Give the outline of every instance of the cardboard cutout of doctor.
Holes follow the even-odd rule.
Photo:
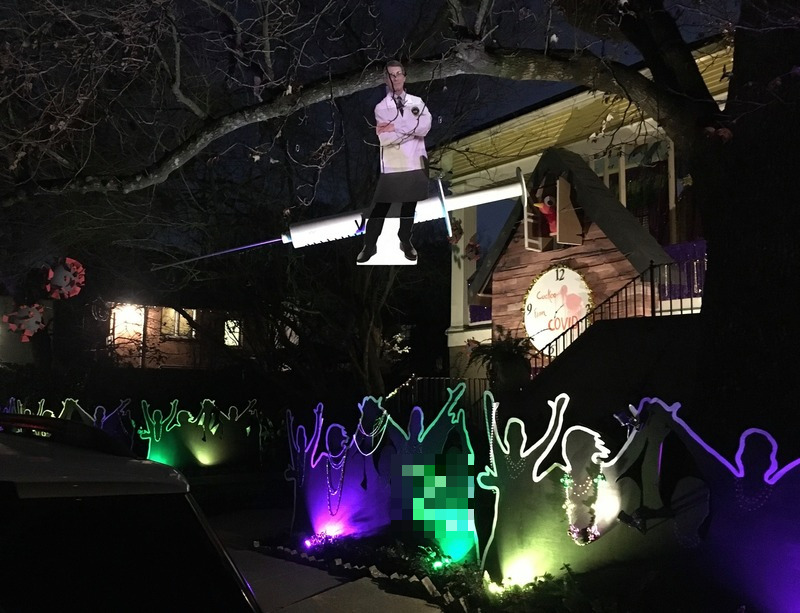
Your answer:
[[[387,94],[375,107],[376,132],[380,145],[380,176],[373,199],[372,209],[367,216],[363,248],[357,257],[357,263],[361,265],[370,264],[412,265],[417,263],[417,252],[411,241],[414,218],[417,202],[428,197],[427,153],[424,139],[431,127],[431,115],[423,99],[405,92],[405,69],[400,61],[390,60],[384,69],[384,80],[387,87]],[[381,237],[387,217],[391,228],[398,226],[397,241],[387,233]],[[399,219],[389,213],[393,203],[400,203]]]

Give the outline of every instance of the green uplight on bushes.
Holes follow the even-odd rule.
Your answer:
[[[214,400],[208,399],[203,400],[197,413],[178,408],[179,402],[176,398],[170,404],[166,414],[158,408],[152,409],[147,401],[142,401],[143,424],[138,429],[139,438],[148,442],[147,459],[180,468],[193,465],[207,467],[242,461],[258,451],[260,428],[254,407],[256,400],[250,400],[243,411],[232,405],[226,412],[218,409]]]

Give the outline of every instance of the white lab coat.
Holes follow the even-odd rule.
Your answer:
[[[421,98],[404,92],[403,114],[400,113],[391,92],[375,106],[375,116],[376,124],[392,122],[395,128],[395,132],[383,132],[378,135],[381,147],[380,172],[385,174],[425,169],[424,158],[428,158],[424,140],[431,127],[431,114]]]

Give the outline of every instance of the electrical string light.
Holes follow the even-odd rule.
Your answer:
[[[396,395],[400,390],[406,387],[409,387],[412,382],[416,379],[416,375],[412,373],[410,377],[391,392],[384,397],[387,399],[389,399]]]
[[[348,447],[344,445],[342,451],[335,456],[329,455],[326,464],[327,503],[330,516],[335,516],[340,508],[341,502]],[[339,471],[339,480],[337,488],[333,489],[331,485],[331,468]],[[336,497],[336,507],[334,511],[331,501],[332,497]]]
[[[489,441],[489,454],[490,468],[497,476],[497,471],[496,460],[494,452],[495,439],[496,435],[496,414],[499,407],[499,403],[495,402],[493,396],[489,390],[484,393],[484,419]],[[492,489],[496,496],[498,493],[497,489]],[[492,405],[489,411],[489,405]]]
[[[570,474],[566,473],[559,479],[565,490],[565,501],[562,507],[566,512],[569,523],[568,533],[577,545],[583,546],[597,539],[601,535],[595,522],[596,518],[595,504],[600,495],[599,489],[607,482],[601,471],[596,477],[588,476],[580,484],[575,484],[574,480]],[[579,510],[578,503],[588,509],[589,519],[588,525],[583,528],[578,527],[576,523]]]
[[[366,457],[371,455],[380,447],[388,425],[388,413],[385,408],[381,407],[381,415],[376,419],[375,424],[371,432],[366,432],[363,428],[362,422],[364,418],[359,419],[353,441],[357,449],[362,455]],[[380,431],[380,439],[373,446],[369,452],[364,452],[359,445],[357,437],[360,434],[372,441]]]
[[[512,459],[510,455],[506,455],[506,463],[508,468],[507,475],[512,479],[516,479],[524,470],[526,465],[527,459],[526,457],[522,457],[516,460]]]
[[[772,486],[768,483],[762,482],[760,486],[754,492],[750,488],[746,491],[742,479],[738,477],[735,481],[735,495],[737,504],[741,510],[748,512],[756,511],[766,504],[772,492]]]
[[[371,438],[375,436],[378,432],[385,429],[386,410],[382,408],[381,415],[375,420],[375,424],[372,431],[368,433],[363,429],[362,421],[360,419],[357,426],[358,431],[367,437]]]
[[[338,536],[330,535],[323,531],[323,532],[313,534],[304,540],[304,544],[307,549],[312,549],[332,545],[341,539]]]

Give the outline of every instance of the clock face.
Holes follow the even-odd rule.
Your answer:
[[[534,280],[526,296],[523,311],[525,329],[536,349],[543,352],[548,344],[582,319],[592,307],[592,293],[582,276],[577,272],[567,267],[557,266],[546,271]]]

